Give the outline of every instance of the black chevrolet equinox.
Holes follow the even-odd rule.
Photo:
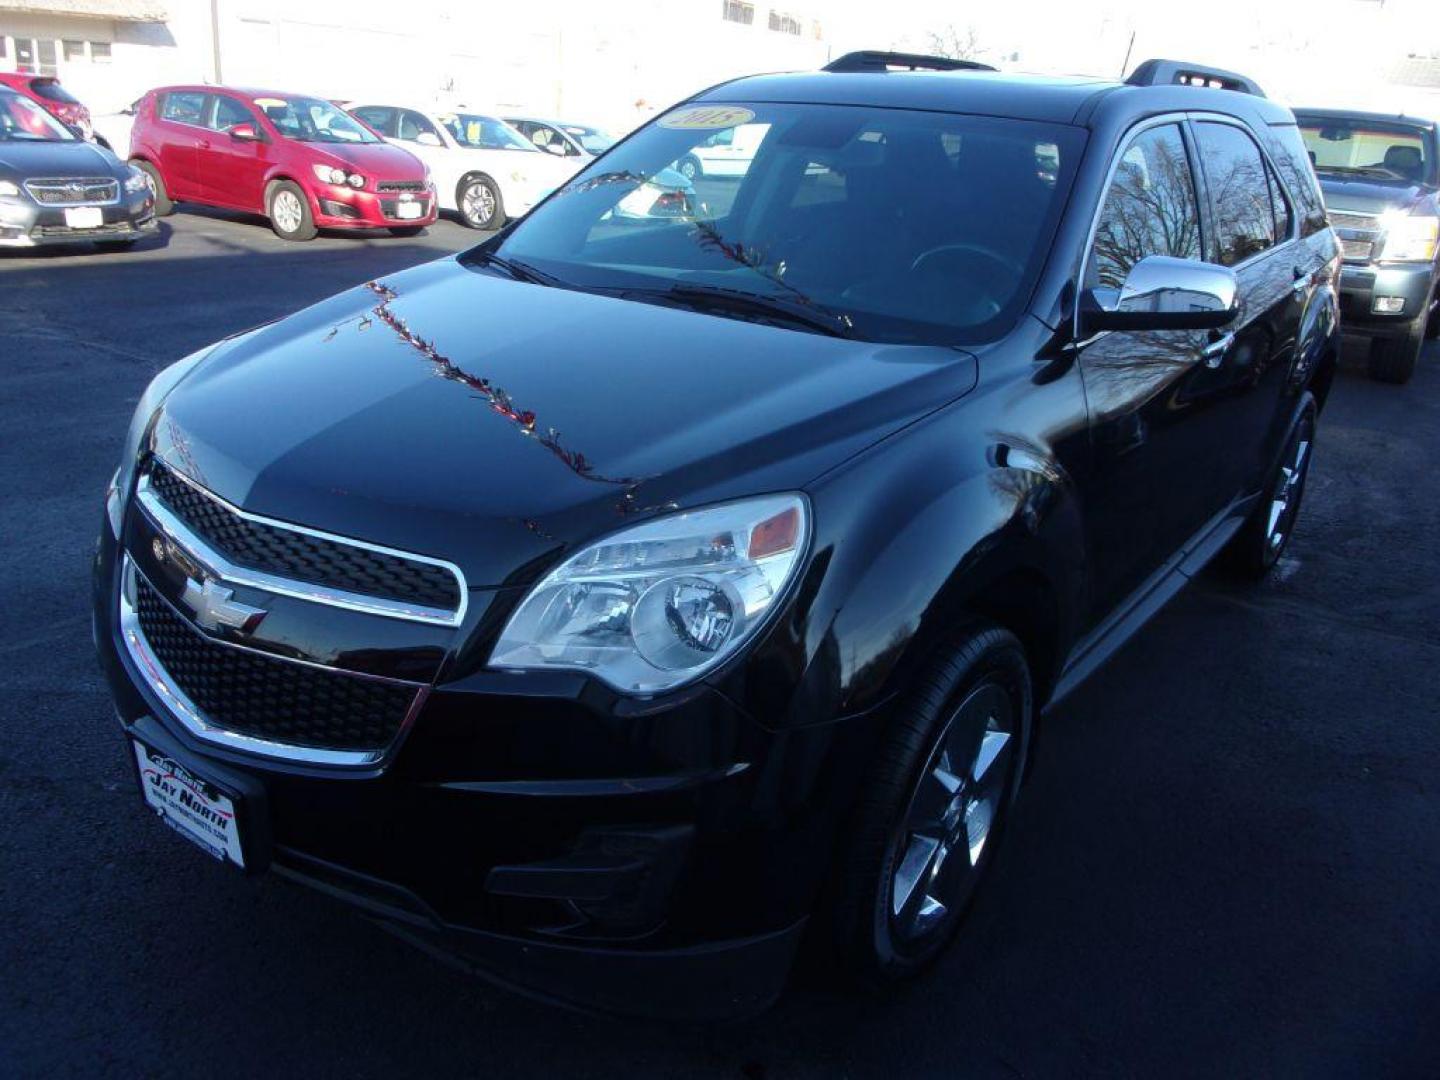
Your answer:
[[[1256,579],[1276,562],[1293,530],[1336,357],[1339,254],[1294,118],[1239,75],[1165,61],[1147,61],[1125,84],[1005,75],[969,63],[859,52],[820,72],[745,78],[702,92],[638,130],[501,233],[469,251],[379,279],[197,353],[160,372],[141,400],[109,492],[95,567],[95,632],[145,807],[214,857],[252,874],[270,870],[356,905],[394,932],[527,993],[592,1009],[700,1018],[756,1011],[777,997],[799,950],[882,982],[916,973],[949,942],[996,850],[1046,713],[1215,557]],[[755,146],[739,177],[698,179],[678,201],[674,166],[697,146]]]

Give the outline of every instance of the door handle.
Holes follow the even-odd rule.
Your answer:
[[[197,148],[207,150],[211,148],[210,142],[204,140],[200,140],[197,144]]]
[[[1202,357],[1206,367],[1212,369],[1220,367],[1226,354],[1234,343],[1237,335],[1233,332],[1222,335],[1211,342],[1202,350]]]
[[[1308,291],[1312,280],[1312,275],[1303,268],[1298,266],[1294,268],[1294,275],[1295,279],[1292,288],[1297,297],[1303,298]]]

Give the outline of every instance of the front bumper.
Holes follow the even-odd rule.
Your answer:
[[[1342,325],[1345,332],[1373,336],[1401,336],[1408,332],[1414,320],[1427,315],[1434,298],[1436,266],[1429,263],[1399,263],[1395,264],[1348,264],[1342,267],[1339,292]],[[1401,303],[1399,309],[1391,312],[1374,311],[1377,297],[1394,297]]]
[[[0,247],[34,247],[54,244],[133,241],[155,233],[158,227],[154,214],[153,200],[148,191],[122,196],[118,202],[100,207],[102,223],[94,227],[72,227],[66,220],[66,210],[82,208],[41,205],[26,197],[0,198]]]
[[[435,223],[438,215],[438,204],[433,186],[418,192],[379,192],[355,189],[345,185],[318,184],[309,193],[312,214],[318,227],[329,229],[425,227]],[[402,218],[401,205],[420,205],[419,216]]]
[[[829,857],[868,754],[861,748],[874,726],[861,720],[784,733],[771,732],[705,686],[658,712],[620,708],[588,698],[581,678],[558,678],[546,694],[506,692],[506,679],[490,673],[435,685],[402,745],[382,767],[350,772],[255,757],[205,743],[177,719],[139,670],[120,637],[118,591],[119,547],[107,525],[102,530],[95,572],[95,639],[126,736],[170,753],[197,773],[233,777],[253,815],[248,832],[263,839],[246,856],[248,871],[271,870],[345,900],[409,939],[528,994],[583,1008],[690,1020],[758,1012],[779,995],[830,863]]]

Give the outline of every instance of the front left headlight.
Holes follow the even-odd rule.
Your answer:
[[[128,194],[140,193],[148,188],[148,179],[144,173],[132,166],[124,182],[124,191]]]
[[[560,565],[532,589],[509,620],[491,656],[489,666],[506,669],[576,669],[588,672],[625,694],[653,694],[677,688],[709,672],[752,640],[774,611],[801,564],[810,533],[809,510],[802,494],[786,494],[761,497],[672,515],[641,524],[586,547]]]
[[[1432,215],[1413,215],[1401,212],[1383,215],[1381,221],[1385,233],[1380,256],[1381,261],[1413,261],[1426,262],[1434,258],[1440,236],[1440,217]]]
[[[11,197],[18,197],[20,194],[20,189],[18,185],[8,180],[0,180],[0,196]]]

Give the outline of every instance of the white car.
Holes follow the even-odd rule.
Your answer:
[[[521,216],[574,173],[574,166],[555,156],[540,151],[500,118],[467,110],[441,111],[384,104],[351,103],[347,110],[391,143],[409,151],[429,166],[441,209],[457,211],[466,225],[479,229],[498,229],[507,219]]]
[[[589,125],[532,117],[506,116],[506,121],[539,148],[552,154],[569,159],[573,167],[579,169],[610,148],[616,139],[603,130]]]
[[[759,147],[769,130],[769,124],[743,124],[736,127],[723,129],[694,147],[691,152],[674,164],[674,168],[690,180],[706,177],[740,178],[747,173]]]

